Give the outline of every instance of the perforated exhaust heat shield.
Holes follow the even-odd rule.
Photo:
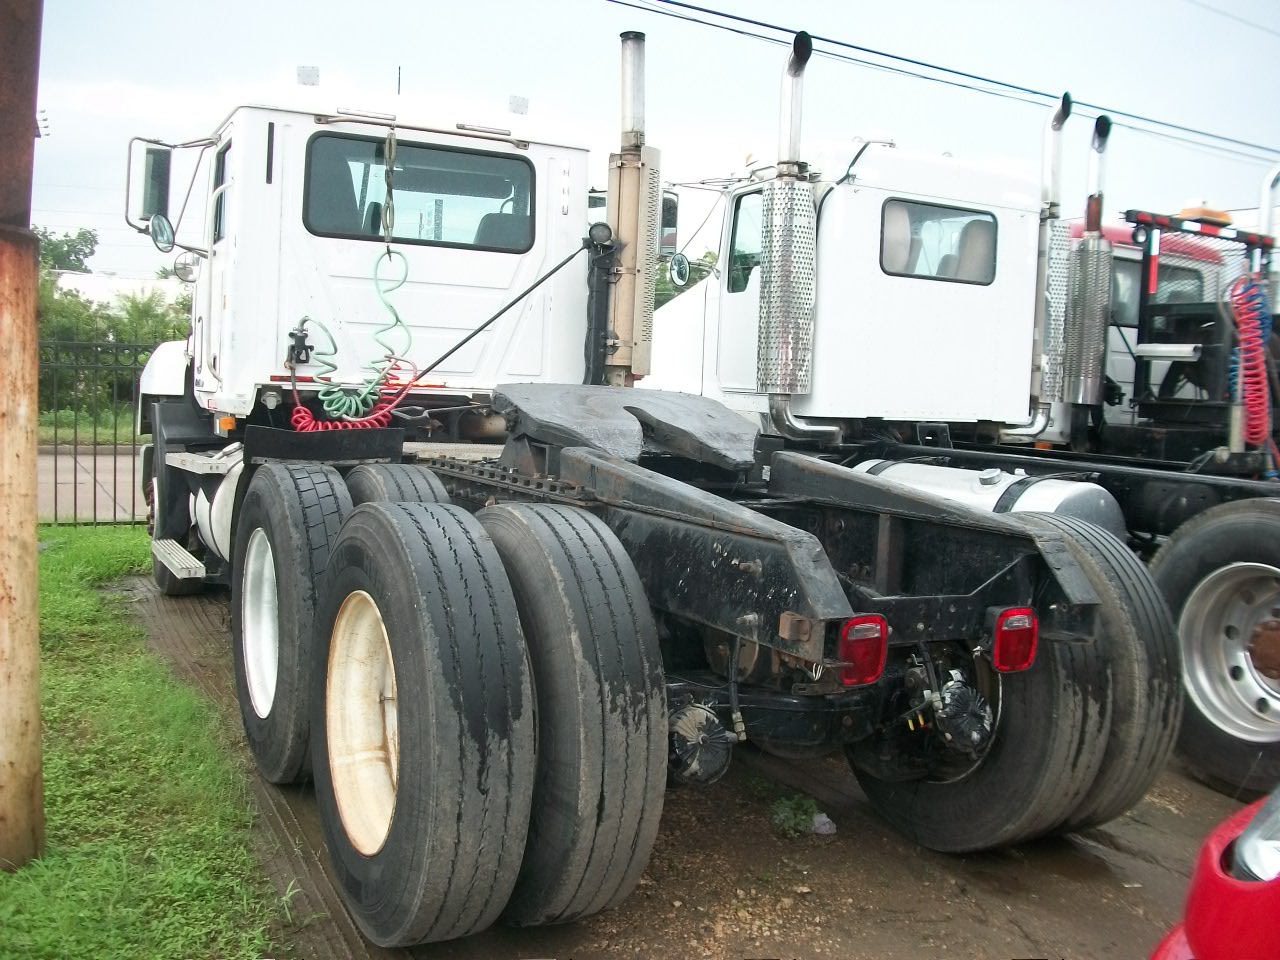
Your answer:
[[[762,207],[762,252],[758,334],[757,382],[760,393],[779,394],[806,394],[811,389],[813,336],[816,295],[816,215],[813,186],[805,180],[775,179],[765,186]]]
[[[1063,376],[1063,400],[1074,404],[1100,405],[1104,396],[1104,364],[1107,341],[1107,329],[1111,306],[1112,244],[1101,237],[1085,237],[1076,248],[1072,262],[1068,308],[1064,332]]]

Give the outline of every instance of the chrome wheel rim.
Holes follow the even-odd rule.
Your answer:
[[[246,681],[252,708],[259,718],[266,718],[272,710],[278,675],[279,639],[279,622],[276,575],[270,542],[262,527],[252,530],[246,551],[242,588],[242,648]]]
[[[336,617],[331,640],[326,682],[325,720],[331,782],[342,825],[355,850],[369,858],[383,848],[395,811],[398,777],[399,745],[395,674],[387,631],[375,600],[365,591],[355,591],[346,597]]]
[[[1200,582],[1188,597],[1179,620],[1185,683],[1189,695],[1202,714],[1223,731],[1238,739],[1261,743],[1280,742],[1280,680],[1264,675],[1251,652],[1251,646],[1262,632],[1280,628],[1269,626],[1280,619],[1280,568],[1260,563],[1234,563],[1216,570]]]

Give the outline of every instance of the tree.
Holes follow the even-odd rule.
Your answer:
[[[94,255],[99,239],[96,231],[83,227],[74,233],[64,233],[57,236],[49,229],[33,225],[33,232],[40,238],[40,262],[43,269],[50,270],[67,270],[79,272],[90,272],[86,261]]]
[[[110,339],[128,343],[150,344],[172,340],[183,339],[188,335],[190,295],[186,297],[186,311],[181,308],[182,297],[178,303],[170,305],[160,291],[154,290],[145,295],[127,294],[120,297],[119,308],[109,329]]]

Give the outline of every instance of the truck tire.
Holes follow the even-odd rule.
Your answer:
[[[1144,796],[1172,753],[1181,719],[1180,657],[1176,630],[1158,586],[1133,552],[1109,531],[1075,518],[1043,514],[1026,519],[1065,533],[1070,550],[1089,573],[1089,579],[1099,595],[1101,629],[1096,641],[1111,677],[1110,725],[1101,767],[1089,792],[1060,826],[1059,832],[1079,830],[1109,822],[1126,812]]]
[[[476,518],[452,505],[368,502],[351,512],[336,542],[324,581],[316,654],[322,668],[313,671],[312,753],[319,813],[337,885],[356,924],[373,943],[388,947],[452,939],[480,931],[498,920],[516,880],[526,836],[534,780],[535,714],[524,639],[514,596],[494,546]]]
[[[173,539],[186,548],[191,521],[188,490],[177,469],[166,465],[167,442],[161,404],[157,403],[153,413],[154,433],[153,438],[152,472],[148,505],[151,511],[153,540]],[[203,591],[205,582],[201,579],[183,579],[176,576],[163,563],[152,557],[153,579],[161,594],[171,597],[195,595]]]
[[[301,782],[309,775],[310,674],[315,658],[317,583],[328,562],[332,544],[352,504],[337,470],[320,464],[273,464],[260,466],[251,479],[239,511],[232,553],[232,632],[237,694],[248,743],[263,777],[274,784]]]
[[[570,922],[618,904],[632,892],[648,862],[657,833],[666,785],[667,737],[664,676],[655,623],[633,564],[613,532],[593,514],[566,506],[521,504],[489,507],[476,514],[496,546],[511,581],[527,640],[537,700],[537,768],[529,833],[519,877],[502,919],[517,926]]]
[[[917,843],[940,852],[963,853],[994,849],[1045,835],[1072,813],[1096,778],[1105,745],[1109,683],[1104,666],[1093,648],[1080,644],[1055,642],[1040,644],[1035,663],[1027,671],[999,675],[999,710],[993,742],[979,764],[957,780],[882,780],[852,763],[854,747],[847,751],[860,786],[883,818]]]
[[[450,498],[443,484],[433,472],[426,467],[410,464],[363,464],[352,469],[346,476],[346,483],[354,507],[367,502],[391,502],[450,503]]]
[[[1280,624],[1280,499],[1260,498],[1222,504],[1202,513],[1176,529],[1151,561],[1151,572],[1163,592],[1178,627],[1182,651],[1185,711],[1176,750],[1198,778],[1230,796],[1267,793],[1280,783],[1280,680],[1263,674],[1250,650],[1252,641],[1265,630],[1274,649]]]

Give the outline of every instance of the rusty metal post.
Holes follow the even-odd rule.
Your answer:
[[[36,97],[43,0],[0,0],[0,328],[6,341],[0,351],[0,868],[15,869],[42,855],[45,846],[40,707],[37,584],[37,364],[38,239],[29,231],[36,119]]]

